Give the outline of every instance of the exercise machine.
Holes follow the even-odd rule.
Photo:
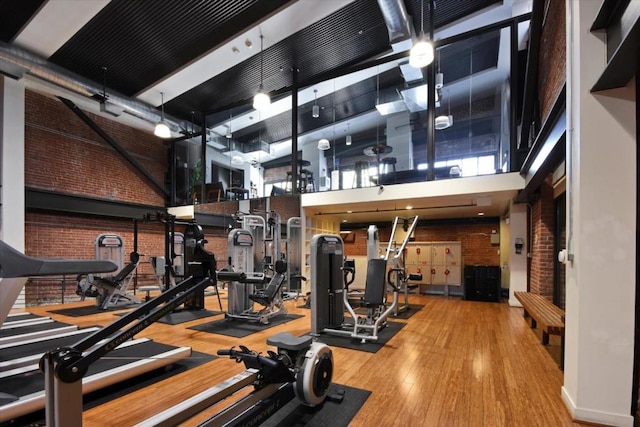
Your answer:
[[[270,318],[287,313],[280,294],[281,287],[285,279],[286,265],[283,260],[277,260],[274,267],[274,273],[270,278],[262,272],[255,272],[254,261],[254,239],[252,234],[249,230],[241,229],[234,229],[229,234],[228,240],[229,270],[238,273],[242,273],[242,277],[228,283],[228,303],[225,317],[229,318],[268,323]],[[254,310],[254,302],[262,306],[261,310]]]
[[[364,293],[358,305],[367,312],[364,316],[359,316],[349,301],[346,284],[347,276],[344,271],[344,247],[342,239],[338,235],[322,234],[314,236],[311,242],[311,276],[312,296],[311,333],[313,337],[324,333],[348,337],[365,341],[377,341],[379,331],[386,326],[386,321],[390,314],[394,312],[398,304],[400,267],[395,263],[401,255],[417,224],[417,215],[407,232],[402,245],[394,250],[389,244],[384,258],[370,258],[367,263],[366,281]],[[386,300],[387,284],[391,287],[393,297],[390,305]],[[390,241],[394,239],[398,221],[396,217]],[[346,322],[344,314],[345,309],[351,317],[351,323]],[[390,257],[394,263],[388,271],[387,264]]]
[[[130,254],[129,263],[123,267],[124,247],[122,238],[115,234],[102,234],[97,237],[95,243],[96,259],[113,261],[121,269],[113,276],[98,276],[91,274],[81,274],[76,277],[77,283],[76,293],[83,302],[86,297],[95,297],[97,307],[105,310],[135,304],[140,304],[141,300],[129,293],[129,288],[133,280],[135,271],[140,261],[140,256],[137,250],[137,233],[134,233],[134,249]]]
[[[211,389],[214,396],[209,405],[221,400],[243,387],[253,385],[255,391],[207,421],[205,425],[255,425],[275,412],[296,395],[305,405],[318,406],[326,399],[333,373],[333,359],[331,349],[324,344],[312,342],[312,337],[297,337],[284,333],[267,339],[267,343],[277,347],[277,352],[269,352],[265,357],[244,347],[218,351],[218,355],[226,355],[246,365],[245,373]],[[40,369],[45,373],[46,425],[51,426],[82,426],[82,380],[91,365],[120,345],[128,341],[160,318],[202,291],[217,278],[215,271],[215,256],[204,249],[204,239],[198,239],[190,261],[194,275],[129,313],[71,345],[47,352],[40,360]],[[117,267],[114,263],[106,261],[51,261],[28,258],[0,241],[0,263],[3,278],[27,277],[33,275],[47,275],[114,271]],[[175,417],[163,424],[153,420],[150,425],[175,425],[178,421]],[[226,278],[239,278],[243,273],[219,273]],[[202,394],[190,399],[202,405]]]
[[[194,225],[193,232],[185,233],[185,239],[189,241],[189,277],[132,311],[127,313],[110,324],[70,346],[55,349],[44,354],[40,362],[40,367],[45,375],[46,415],[46,424],[51,427],[60,426],[82,426],[82,380],[91,365],[120,345],[128,341],[143,330],[164,316],[183,304],[199,304],[205,288],[217,281],[215,256],[204,248],[206,241],[203,237],[201,228]]]
[[[307,280],[302,274],[302,247],[303,241],[301,217],[292,217],[287,221],[286,236],[286,261],[287,265],[286,282],[286,290],[283,294],[283,300],[296,299],[301,295],[302,289],[302,281]]]
[[[408,297],[410,289],[420,285],[411,285],[409,281],[422,281],[422,275],[418,273],[412,273],[408,274],[405,267],[406,245],[418,221],[418,215],[412,218],[407,218],[395,217],[392,232],[387,246],[385,258],[392,258],[391,280],[395,281],[392,285],[398,288],[399,293],[403,295],[403,302],[398,302],[392,315],[397,316],[410,308]],[[399,248],[395,240],[395,235],[401,221],[403,229],[407,234],[407,236]],[[411,221],[411,225],[409,227],[409,221]]]
[[[96,306],[104,310],[136,304],[140,304],[142,301],[134,295],[128,293],[129,287],[133,280],[133,273],[137,268],[140,261],[140,256],[136,251],[130,252],[130,262],[114,276],[95,276],[92,274],[77,276],[77,283],[76,294],[80,296],[81,301],[84,301],[86,297],[96,297]]]
[[[253,390],[246,396],[199,424],[199,426],[249,426],[258,425],[266,420],[295,397],[303,404],[310,407],[318,407],[327,399],[342,401],[341,395],[328,396],[328,389],[331,383],[333,370],[333,358],[331,349],[325,344],[318,342],[313,342],[310,336],[296,337],[288,333],[281,333],[267,339],[267,344],[277,347],[277,352],[268,351],[266,355],[262,355],[243,346],[218,351],[217,355],[226,356],[245,364],[245,371],[174,406],[140,423],[135,427],[168,426],[175,426],[193,417],[207,408],[225,399],[245,387],[252,386]]]

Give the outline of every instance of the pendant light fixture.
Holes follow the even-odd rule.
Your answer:
[[[441,50],[442,49],[438,50],[438,59],[437,64],[438,62],[438,68],[437,72],[435,76],[435,88],[438,89],[442,89],[443,87],[443,74],[440,69],[441,61]]]
[[[164,105],[163,92],[161,92],[161,120],[156,123],[154,131],[155,135],[161,138],[166,139],[171,137],[171,131],[168,125],[164,120]]]
[[[312,108],[312,117],[314,118],[318,118],[319,116],[320,108],[317,104],[317,90],[314,90],[314,104]]]
[[[331,148],[329,139],[323,138],[318,141],[317,149],[320,150],[325,151],[330,149]]]
[[[349,123],[347,123],[347,134],[345,139],[347,147],[348,145],[349,147],[352,143],[352,137],[349,132]]]
[[[425,0],[421,0],[421,37],[413,46],[410,51],[409,64],[416,68],[422,68],[433,62],[434,58],[434,49],[432,43],[426,39],[424,32],[424,14],[423,12]]]
[[[263,43],[264,35],[260,34],[261,45],[260,58],[260,68],[261,72],[260,85],[259,90],[254,97],[253,104],[253,108],[260,111],[265,109],[270,106],[270,97],[264,92],[263,83],[264,72],[263,67]]]
[[[231,139],[232,138],[231,121],[232,117],[231,110],[229,116],[229,121],[228,123],[226,135],[225,135],[227,139]]]
[[[447,129],[453,125],[453,117],[450,110],[450,95],[448,89],[447,91],[448,111],[448,115],[442,115],[435,118],[435,129],[440,130]]]

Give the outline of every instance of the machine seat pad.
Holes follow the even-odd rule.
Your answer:
[[[310,346],[312,342],[312,336],[307,336],[297,337],[287,332],[282,332],[267,339],[267,344],[275,346],[282,349],[294,351],[299,351],[304,349]]]

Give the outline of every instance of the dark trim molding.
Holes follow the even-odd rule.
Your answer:
[[[640,2],[624,0],[604,0],[590,31],[595,31],[605,29],[607,36],[607,56],[608,62],[600,77],[590,91],[594,92],[623,87],[635,76],[638,70],[638,62],[630,59],[637,58],[640,53]]]
[[[520,172],[525,178],[525,188],[516,196],[516,201],[520,203],[529,201],[546,176],[556,167],[565,156],[566,114],[566,83],[558,95],[550,113],[545,121],[526,158]]]
[[[153,213],[158,211],[165,212],[166,208],[162,206],[147,205],[93,198],[33,188],[25,188],[25,210],[30,211],[41,211],[90,215],[121,219],[135,219],[140,218],[149,213]],[[215,227],[225,228],[234,221],[230,215],[212,214],[202,214],[196,213],[195,218],[198,224]]]
[[[530,26],[530,38],[527,56],[527,66],[525,74],[525,78],[522,109],[522,117],[520,118],[521,130],[519,141],[517,143],[518,150],[527,152],[529,136],[534,108],[534,104],[537,103],[537,92],[539,65],[539,53],[542,31],[542,26],[544,18],[544,10],[545,2],[541,0],[534,0]]]

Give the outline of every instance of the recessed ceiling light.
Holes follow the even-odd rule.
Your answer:
[[[349,214],[353,212],[350,210],[348,210],[347,213],[349,213]]]
[[[478,216],[483,216],[484,214],[484,212],[478,212]]]
[[[342,222],[344,223],[349,222],[345,219],[343,219]]]
[[[410,205],[409,205],[405,208],[408,210],[410,210],[414,208]]]

